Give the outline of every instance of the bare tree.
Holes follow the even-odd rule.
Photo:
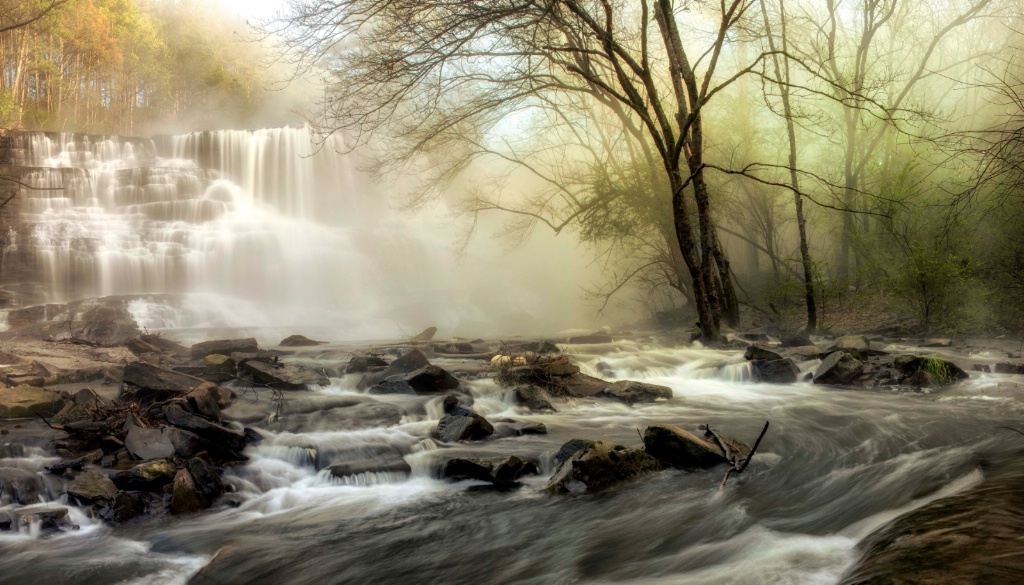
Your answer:
[[[559,108],[581,93],[616,117],[646,160],[663,175],[679,253],[689,273],[694,303],[703,337],[716,341],[722,315],[734,322],[739,312],[727,259],[718,239],[706,177],[703,110],[723,89],[757,66],[761,56],[751,66],[725,77],[719,70],[719,61],[732,33],[753,5],[750,0],[727,0],[697,16],[687,12],[696,8],[666,0],[643,1],[633,4],[609,0],[494,0],[490,1],[348,0],[293,0],[291,15],[277,22],[275,31],[285,39],[282,59],[302,69],[325,64],[330,74],[330,88],[314,122],[323,133],[346,132],[354,144],[366,144],[371,135],[385,145],[378,172],[409,171],[427,159],[434,172],[427,185],[434,189],[452,180],[464,168],[475,145],[490,140],[511,117],[528,115],[542,103]]]

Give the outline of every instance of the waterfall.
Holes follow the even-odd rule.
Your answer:
[[[141,325],[149,328],[262,327],[313,325],[329,328],[334,339],[391,336],[436,324],[471,335],[484,334],[483,326],[502,317],[522,331],[544,327],[548,332],[576,317],[571,308],[547,298],[548,290],[559,290],[571,305],[577,293],[565,289],[575,276],[575,266],[559,266],[551,244],[546,244],[547,263],[516,259],[492,262],[493,251],[457,261],[450,249],[456,235],[443,209],[416,215],[394,213],[389,195],[358,172],[356,156],[344,152],[336,137],[317,145],[307,128],[281,128],[252,131],[214,131],[143,139],[36,133],[22,134],[11,154],[15,164],[26,168],[23,181],[34,188],[21,188],[16,226],[5,226],[4,270],[11,273],[15,259],[30,267],[31,282],[20,289],[32,303],[60,303],[79,298],[124,295],[138,297],[131,306]],[[514,270],[516,263],[529,265],[534,286]]]

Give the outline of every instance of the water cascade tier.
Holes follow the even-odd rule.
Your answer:
[[[575,271],[565,267],[532,268],[539,283],[556,274],[541,288],[523,291],[523,278],[506,269],[514,263],[490,263],[487,252],[458,263],[451,248],[457,234],[443,209],[417,215],[395,213],[393,198],[358,172],[358,159],[341,153],[343,145],[335,138],[316,144],[307,128],[282,128],[253,131],[213,131],[146,139],[36,133],[17,134],[9,156],[25,184],[2,220],[4,300],[9,304],[63,303],[76,298],[138,295],[132,309],[141,325],[150,328],[317,326],[346,329],[341,338],[385,337],[434,324],[476,333],[501,320],[514,320],[521,328],[558,326],[569,312],[561,305],[548,310],[543,290],[571,282]],[[481,274],[481,266],[499,269],[486,276]]]

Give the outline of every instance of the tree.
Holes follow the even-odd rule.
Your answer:
[[[388,142],[378,171],[410,170],[429,156],[436,188],[456,175],[474,147],[463,137],[488,137],[515,116],[527,116],[543,103],[559,109],[577,95],[585,95],[614,118],[637,145],[639,156],[664,177],[666,208],[670,210],[678,250],[688,271],[702,337],[717,341],[722,316],[733,322],[738,318],[738,306],[727,259],[716,232],[706,172],[703,112],[716,95],[755,66],[721,77],[718,63],[731,35],[753,4],[746,0],[729,0],[698,15],[670,0],[644,1],[634,5],[608,0],[497,0],[493,1],[345,0],[292,0],[290,13],[269,30],[285,38],[281,58],[304,72],[317,65],[327,68],[330,88],[315,121],[318,129],[326,134],[345,132],[354,144],[367,144],[370,137]],[[706,42],[694,48],[696,38]]]

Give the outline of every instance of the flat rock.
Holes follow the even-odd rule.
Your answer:
[[[186,394],[191,390],[203,384],[205,380],[146,362],[139,361],[129,364],[125,368],[122,379],[122,388],[120,398],[144,402],[160,401]]]
[[[346,374],[362,373],[374,371],[381,371],[387,368],[388,364],[384,359],[377,356],[353,356],[346,366],[345,371]]]
[[[673,395],[672,389],[665,386],[627,380],[623,380],[612,383],[597,393],[595,397],[615,399],[629,404],[644,403],[651,403],[661,399],[671,399]]]
[[[408,477],[412,471],[411,467],[401,455],[397,453],[381,454],[381,456],[352,459],[332,464],[328,468],[333,476],[340,479],[353,477],[366,473],[393,474],[403,477]]]
[[[255,338],[246,338],[242,339],[214,340],[194,344],[191,348],[191,354],[193,358],[200,359],[212,354],[230,355],[233,353],[254,353],[259,351],[259,347]]]
[[[252,378],[253,382],[259,384],[279,390],[306,390],[310,385],[325,386],[330,384],[329,378],[324,374],[304,364],[298,363],[270,363],[259,361],[251,360],[244,362],[241,366],[242,372]]]
[[[80,529],[78,525],[72,523],[69,517],[69,509],[63,506],[50,504],[40,504],[11,510],[11,515],[13,519],[13,526],[18,528],[31,525],[38,525],[41,534],[50,534]]]
[[[124,441],[125,447],[134,457],[143,460],[167,458],[177,455],[179,457],[189,457],[199,448],[200,440],[196,434],[175,427],[143,428],[135,425],[131,425]]]
[[[68,485],[66,490],[69,496],[75,500],[81,505],[89,505],[95,503],[107,503],[113,500],[118,491],[117,487],[113,481],[104,474],[94,470],[89,470],[78,474],[72,482]]]
[[[0,388],[0,419],[9,419],[31,417],[37,414],[52,415],[60,411],[63,406],[63,400],[53,392],[39,387],[23,385],[12,388]]]
[[[870,341],[863,335],[846,335],[835,340],[829,349],[830,351],[845,350],[865,350],[870,349]]]

